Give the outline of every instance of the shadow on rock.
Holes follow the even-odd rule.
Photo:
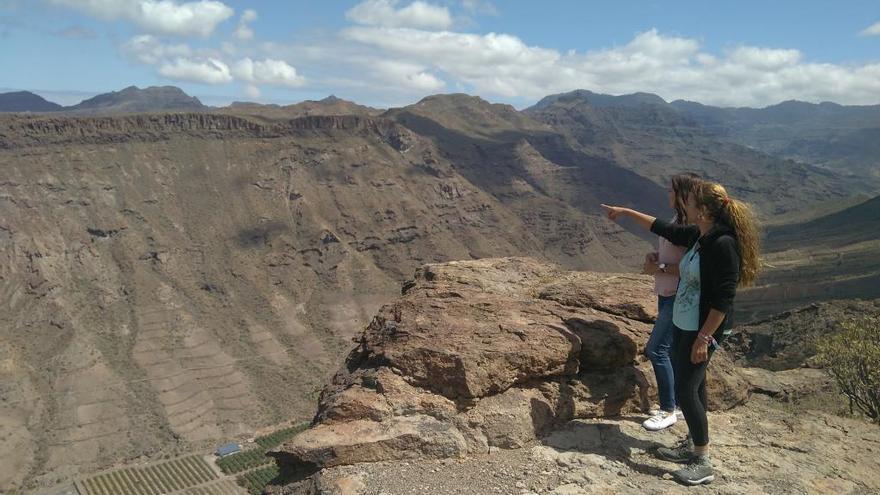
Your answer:
[[[652,452],[659,444],[639,439],[629,435],[622,430],[619,424],[603,422],[599,423],[590,423],[578,421],[572,421],[562,428],[553,432],[540,440],[542,444],[561,452],[577,452],[582,454],[598,456],[608,461],[618,461],[622,462],[635,472],[656,477],[662,477],[668,470],[637,462],[632,454],[637,451]],[[604,463],[597,459],[596,464]]]

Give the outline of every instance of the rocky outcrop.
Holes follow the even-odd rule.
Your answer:
[[[306,466],[321,467],[396,459],[463,457],[493,448],[517,448],[572,419],[612,416],[645,411],[655,398],[653,374],[643,352],[656,308],[650,276],[565,271],[527,258],[499,258],[425,265],[416,272],[415,279],[404,285],[402,298],[382,308],[360,336],[344,366],[322,392],[312,427],[271,454],[288,473]],[[714,408],[724,409],[745,401],[749,385],[720,352],[711,381]]]

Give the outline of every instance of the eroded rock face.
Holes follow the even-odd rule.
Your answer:
[[[292,469],[303,465],[325,467],[369,461],[400,459],[459,457],[487,451],[489,447],[517,448],[573,418],[613,416],[646,410],[656,399],[654,375],[642,353],[657,313],[650,276],[565,271],[528,258],[497,258],[426,265],[417,270],[415,279],[404,285],[402,298],[382,308],[358,339],[344,366],[322,392],[312,427],[272,453],[282,467]],[[713,408],[728,408],[745,401],[749,386],[720,352],[718,369],[709,377]]]

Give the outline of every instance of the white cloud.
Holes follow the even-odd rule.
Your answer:
[[[356,24],[336,33],[312,37],[310,44],[292,46],[270,41],[255,43],[216,42],[216,46],[196,49],[184,44],[173,44],[149,34],[134,37],[123,46],[123,52],[136,61],[155,66],[160,75],[173,79],[217,84],[238,81],[244,84],[244,93],[254,99],[264,85],[294,88],[308,86],[329,93],[346,93],[366,103],[408,101],[449,88],[523,106],[549,94],[580,88],[611,94],[653,92],[668,100],[686,99],[719,106],[763,106],[790,99],[809,101],[834,101],[846,104],[875,104],[880,93],[880,64],[834,64],[810,62],[806,54],[795,49],[741,45],[710,53],[698,39],[664,34],[655,29],[635,34],[627,44],[586,51],[564,51],[528,44],[517,36],[504,33],[476,34],[449,30],[453,22],[447,8],[420,1],[406,3],[402,0],[364,0],[345,14]],[[115,8],[123,4],[161,3],[181,7],[212,2],[171,2],[167,0],[79,0],[51,0],[57,2],[107,6],[106,16],[123,16]],[[248,28],[257,18],[256,11],[243,10],[236,26]],[[481,8],[479,0],[443,1],[464,10]],[[234,36],[240,39],[254,35],[235,31]]]
[[[877,22],[860,32],[861,36],[880,36],[880,22]]]
[[[406,80],[410,87],[423,90],[429,92],[435,92],[439,91],[445,87],[445,83],[429,73],[425,72],[418,72],[406,76]]]
[[[459,66],[484,70],[492,70],[494,65],[541,63],[558,59],[560,54],[553,50],[527,46],[519,39],[510,35],[490,33],[486,35],[465,34],[446,31],[438,32],[401,28],[382,28],[354,27],[344,31],[343,36],[350,40],[369,45],[401,55],[413,57],[423,63],[432,61],[445,66]]]
[[[172,62],[161,65],[158,70],[159,74],[170,79],[176,80],[210,84],[219,84],[231,82],[233,79],[230,73],[229,67],[222,61],[215,59],[197,60],[182,58],[177,58]]]
[[[193,50],[186,44],[167,45],[162,43],[159,39],[151,35],[139,35],[134,37],[122,45],[121,49],[124,54],[142,63],[153,65],[167,59],[171,59],[181,57],[188,57],[193,54]]]
[[[445,83],[432,74],[426,71],[424,66],[416,64],[384,59],[379,59],[370,61],[366,64],[379,79],[391,84],[396,89],[408,89],[423,92],[437,92],[441,90],[445,87]]]
[[[696,39],[664,35],[653,29],[636,35],[627,45],[580,53],[571,51],[562,53],[552,49],[527,45],[516,36],[505,34],[475,34],[403,28],[357,26],[345,29],[341,36],[350,43],[372,49],[374,57],[390,62],[405,63],[420,67],[419,73],[435,74],[453,85],[464,84],[468,91],[482,96],[533,101],[548,94],[582,88],[613,94],[622,94],[642,91],[656,93],[668,100],[685,99],[726,106],[763,106],[789,99],[812,101],[828,100],[850,104],[876,103],[880,89],[880,63],[857,66],[809,63],[798,50],[747,46],[738,46],[717,54],[705,52]]]
[[[211,84],[221,84],[238,80],[249,84],[245,92],[250,95],[258,92],[257,84],[264,84],[287,87],[301,87],[306,81],[293,66],[282,60],[271,58],[256,60],[246,57],[240,59],[233,63],[228,62],[238,51],[231,43],[221,43],[219,49],[204,48],[194,49],[185,44],[166,44],[153,35],[138,35],[127,41],[121,48],[122,53],[132,60],[157,67],[157,72],[162,76],[173,80],[197,82]]]
[[[250,98],[254,99],[258,99],[261,97],[261,93],[258,87],[252,84],[245,85],[245,94]]]
[[[215,0],[202,0],[181,3],[175,0],[45,0],[50,4],[76,9],[98,18],[108,20],[122,19],[133,22],[145,30],[152,33],[186,36],[209,36],[219,24],[232,16],[235,11],[223,3]]]
[[[282,60],[270,59],[265,59],[261,61],[254,61],[249,58],[244,58],[235,63],[232,68],[232,74],[238,79],[251,83],[267,84],[279,86],[296,87],[302,86],[305,82],[304,78],[298,75],[295,68]]]
[[[234,37],[240,40],[249,40],[254,38],[254,32],[248,25],[257,19],[257,12],[251,9],[245,9],[233,34]]]
[[[751,68],[767,70],[776,70],[797,65],[801,59],[801,54],[798,50],[788,49],[769,49],[763,48],[742,46],[735,49],[728,54],[728,59],[732,63]]]
[[[417,0],[402,8],[394,9],[399,0],[365,0],[346,12],[346,18],[358,24],[372,26],[395,27],[406,27],[432,29],[449,29],[452,25],[452,18],[447,8],[430,4],[423,1]]]

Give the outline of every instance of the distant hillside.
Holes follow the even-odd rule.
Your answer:
[[[766,266],[758,281],[757,287],[744,291],[737,301],[737,311],[746,320],[763,317],[798,306],[829,299],[880,298],[880,211],[880,196],[857,205],[804,223],[767,227],[762,255]]]
[[[821,245],[832,247],[838,247],[865,241],[880,240],[880,195],[860,204],[832,214],[799,224],[776,226],[768,229],[766,233],[766,241],[768,249],[775,251],[800,248],[804,246]]]
[[[533,113],[548,108],[561,99],[577,99],[585,101],[594,107],[600,108],[605,107],[635,107],[648,104],[659,105],[668,105],[667,102],[657,95],[650,93],[645,93],[641,92],[625,95],[617,96],[595,93],[588,90],[581,89],[570,92],[546,96],[533,106],[523,110],[527,113]]]
[[[141,89],[133,85],[122,90],[101,94],[83,101],[76,105],[69,107],[65,107],[65,110],[79,112],[126,113],[174,110],[203,110],[207,108],[200,102],[198,98],[189,96],[179,88],[173,86],[153,87]]]
[[[745,108],[718,108],[685,101],[676,101],[670,104],[717,137],[751,147],[780,157],[793,159],[827,167],[837,171],[863,177],[880,177],[880,105],[848,106],[827,102],[816,104],[797,101],[787,101],[761,109]]]
[[[813,203],[842,199],[861,193],[876,193],[880,187],[880,178],[856,178],[833,172],[827,169],[784,159],[722,139],[716,132],[701,125],[697,118],[665,102],[655,95],[641,94],[616,97],[583,91],[547,97],[537,105],[526,110],[526,114],[566,135],[572,143],[586,154],[607,159],[648,179],[665,188],[669,177],[676,172],[691,171],[724,184],[733,195],[755,204],[764,217],[771,217],[802,209]],[[708,113],[711,108],[700,107]]]
[[[308,100],[295,104],[283,106],[275,104],[263,104],[248,102],[234,102],[229,106],[216,109],[217,113],[228,113],[258,117],[273,118],[292,118],[317,115],[378,115],[383,111],[346,100],[331,95],[321,100]]]
[[[517,111],[512,105],[491,103],[479,97],[460,93],[427,96],[413,105],[389,110],[386,114],[393,118],[400,118],[406,115],[423,116],[451,131],[494,139],[504,139],[504,133],[553,132],[552,128],[533,119],[526,113]]]
[[[525,219],[530,230],[552,239],[544,253],[551,258],[564,260],[575,253],[595,251],[630,252],[631,244],[600,245],[596,242],[607,234],[608,224],[599,205],[602,201],[623,204],[649,211],[657,211],[665,207],[665,193],[661,187],[607,159],[586,154],[571,145],[564,134],[507,105],[490,103],[478,97],[460,94],[430,96],[410,106],[390,110],[384,114],[417,133],[431,138],[442,154],[454,163],[457,172],[463,175],[472,183],[489,192]],[[653,240],[653,236],[629,225],[634,234]]]
[[[48,101],[36,94],[26,91],[18,91],[0,94],[0,112],[46,112],[62,110],[63,108],[61,105]]]

